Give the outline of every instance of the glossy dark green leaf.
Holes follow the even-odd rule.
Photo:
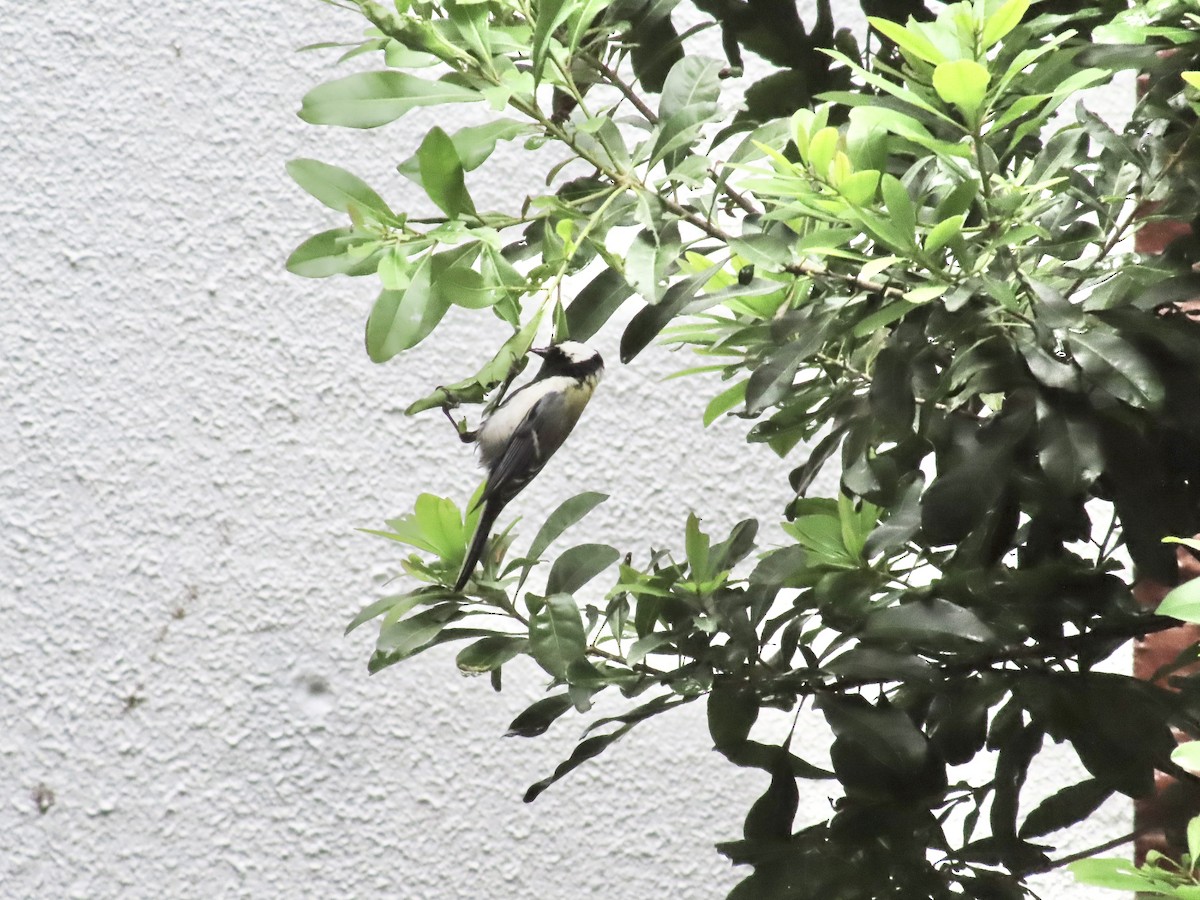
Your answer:
[[[794,545],[776,550],[764,555],[751,573],[750,578],[751,583],[764,585],[770,587],[782,587],[798,577],[805,569],[807,562],[807,554],[803,547]]]
[[[600,544],[582,544],[564,551],[553,563],[547,582],[547,594],[573,594],[614,563],[620,558],[620,552],[611,546]]]
[[[1105,785],[1132,797],[1145,796],[1153,789],[1155,769],[1167,762],[1176,744],[1168,725],[1174,715],[1170,695],[1162,689],[1128,676],[1094,672],[1026,676],[1017,684],[1016,695],[1038,724],[1057,740],[1069,740],[1088,772]]]
[[[566,692],[540,699],[532,704],[515,718],[509,726],[507,736],[531,737],[540,735],[546,731],[554,721],[572,707],[572,701]]]
[[[905,476],[897,487],[900,497],[899,501],[891,510],[886,519],[876,526],[867,539],[864,548],[864,555],[868,560],[902,547],[916,535],[921,526],[921,506],[920,499],[924,483],[924,475],[918,471]]]
[[[714,274],[718,267],[711,267],[703,272],[674,283],[667,289],[659,303],[646,306],[631,319],[622,336],[620,347],[620,357],[623,364],[632,361],[693,298],[700,289]]]
[[[744,742],[759,714],[758,698],[754,690],[747,686],[717,682],[708,697],[707,714],[709,732],[715,748],[721,750]]]
[[[711,565],[714,571],[719,572],[731,569],[754,549],[758,528],[758,521],[754,519],[746,519],[737,523],[726,540],[711,546],[710,553]]]
[[[878,610],[869,616],[862,634],[864,638],[873,641],[932,649],[993,642],[997,639],[992,630],[971,611],[941,598],[934,597]]]
[[[493,635],[481,639],[464,648],[456,658],[456,664],[459,670],[467,674],[478,674],[495,670],[518,655],[528,650],[528,641],[525,637],[502,635]]]
[[[681,705],[694,701],[698,695],[684,696],[671,693],[666,693],[658,696],[628,712],[595,720],[584,729],[582,736],[586,736],[596,729],[610,724],[619,723],[626,725],[633,725]]]
[[[633,293],[633,289],[621,274],[613,269],[605,268],[577,294],[566,307],[566,316],[569,334],[572,339],[580,341],[589,341]]]
[[[1003,690],[986,678],[967,678],[952,682],[934,696],[926,718],[926,732],[932,746],[945,761],[952,765],[961,765],[971,760],[986,744],[989,711],[992,705],[1000,700]]]
[[[528,553],[529,559],[540,559],[548,547],[569,528],[581,520],[597,506],[608,499],[608,495],[596,492],[583,492],[563,502],[547,518],[532,541]]]
[[[832,660],[822,665],[822,669],[837,676],[854,679],[876,679],[900,681],[913,681],[932,680],[935,676],[932,664],[910,653],[886,648],[858,645],[840,654]]]
[[[780,746],[751,740],[745,740],[739,743],[729,744],[719,749],[722,755],[731,763],[742,768],[754,768],[769,772],[773,770],[779,763]],[[798,779],[815,780],[830,780],[835,777],[833,773],[809,762],[788,751],[786,755],[786,762],[793,777]]]
[[[552,775],[530,786],[523,797],[525,803],[532,802],[547,788],[583,763],[601,753],[633,727],[632,724],[627,724],[613,732],[588,738],[580,742],[567,760],[560,764]]]
[[[981,524],[987,515],[995,510],[997,501],[1004,487],[1005,470],[995,448],[989,448],[936,478],[927,488],[921,498],[921,525],[923,533],[932,545],[956,544],[962,541]]]
[[[372,128],[391,122],[416,107],[475,101],[482,99],[476,92],[448,81],[430,81],[396,71],[375,71],[355,74],[320,85],[305,95],[299,115],[303,120],[312,124],[336,125],[360,128]]]
[[[1111,331],[1095,328],[1070,335],[1071,352],[1090,380],[1116,398],[1136,407],[1154,409],[1161,405],[1163,398],[1163,386],[1157,373],[1145,357],[1129,343]]]
[[[829,459],[838,451],[845,436],[845,427],[836,427],[812,448],[806,461],[789,474],[789,483],[798,496],[804,496]]]
[[[1018,833],[1022,839],[1035,838],[1069,826],[1086,819],[1113,793],[1113,788],[1095,779],[1089,780],[1063,788],[1045,799],[1028,814]]]
[[[770,770],[771,778],[769,787],[753,804],[745,820],[743,829],[745,840],[752,841],[786,840],[791,835],[793,822],[798,808],[799,796],[798,787],[787,758],[788,754],[786,748],[778,747],[776,758]]]
[[[863,697],[822,695],[816,703],[835,734],[831,755],[835,773],[849,795],[868,801],[909,802],[924,802],[937,796],[947,783],[944,767],[930,754],[926,738],[900,709],[870,705]]]
[[[890,429],[892,433],[904,436],[912,431],[916,408],[911,382],[912,370],[911,362],[901,350],[888,346],[880,351],[875,361],[869,393],[870,408],[875,419]]]

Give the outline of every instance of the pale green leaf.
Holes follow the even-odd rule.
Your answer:
[[[1200,623],[1200,579],[1192,579],[1176,587],[1170,591],[1159,605],[1156,611],[1158,615],[1166,616],[1187,622]]]
[[[355,74],[320,85],[304,96],[299,116],[308,123],[363,128],[373,128],[390,122],[419,106],[440,106],[445,104],[481,100],[477,92],[446,81],[430,81],[396,71],[379,71]]]
[[[380,196],[361,179],[344,169],[312,159],[295,159],[286,164],[287,171],[300,187],[329,208],[346,213],[352,204],[390,217],[392,212]]]
[[[941,99],[956,106],[965,117],[973,121],[978,115],[983,103],[991,77],[987,69],[979,63],[972,60],[956,60],[938,65],[933,72],[933,85]]]

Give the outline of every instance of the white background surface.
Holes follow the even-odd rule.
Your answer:
[[[354,531],[407,511],[423,489],[465,500],[480,474],[437,413],[406,419],[401,409],[433,385],[470,373],[505,336],[489,313],[454,314],[430,343],[383,367],[367,362],[361,334],[375,285],[369,280],[306,281],[283,272],[285,255],[308,234],[342,223],[288,180],[283,163],[307,155],[352,168],[401,210],[421,203],[394,169],[434,122],[452,129],[451,113],[420,112],[373,133],[309,127],[294,117],[304,91],[335,75],[328,56],[293,52],[308,42],[355,39],[361,20],[316,2],[127,4],[102,0],[85,5],[9,4],[0,20],[0,173],[0,835],[0,895],[16,898],[262,897],[543,898],[721,898],[740,876],[711,847],[740,835],[742,818],[767,777],[731,767],[709,750],[701,703],[646,724],[527,807],[520,794],[569,752],[585,720],[568,717],[535,741],[501,737],[509,720],[540,692],[545,677],[530,667],[509,666],[502,695],[457,674],[448,649],[367,678],[370,627],[343,639],[344,623],[399,570],[396,547]],[[658,381],[690,361],[653,348],[628,369],[616,363],[615,332],[599,342],[610,362],[608,379],[562,454],[510,509],[532,521],[566,496],[589,488],[613,495],[574,536],[632,549],[681,544],[684,510],[695,509],[716,530],[750,514],[775,520],[792,465],[743,440],[740,420],[700,427],[705,394],[694,381]],[[503,207],[531,174],[518,155],[501,155],[472,183],[478,206]],[[1076,842],[1080,847],[1128,829],[1126,806],[1113,803],[1106,828]],[[822,763],[823,725],[802,719],[805,754]],[[822,791],[803,784],[801,822],[828,810]],[[1044,883],[1047,897],[1083,898],[1059,879]]]

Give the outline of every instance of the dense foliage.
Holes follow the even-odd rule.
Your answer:
[[[1149,259],[1124,249],[1139,223],[1194,213],[1198,194],[1193,100],[1200,30],[1195,2],[1077,4],[984,0],[952,4],[863,2],[871,33],[854,35],[823,0],[806,27],[791,0],[695,0],[682,34],[679,0],[397,0],[395,7],[355,0],[372,29],[344,57],[372,54],[385,65],[314,87],[300,111],[313,124],[384,126],[418,105],[475,104],[491,116],[452,133],[433,127],[399,168],[443,214],[421,220],[396,211],[352,173],[308,159],[289,165],[297,183],[350,222],[304,241],[287,263],[300,276],[373,275],[382,287],[366,324],[367,353],[382,363],[430,336],[452,304],[501,319],[512,335],[479,370],[412,402],[409,413],[499,401],[539,331],[587,341],[628,301],[639,306],[620,336],[625,365],[656,339],[689,346],[729,382],[705,413],[745,418],[749,438],[797,461],[788,483],[761,487],[778,500],[788,544],[758,547],[754,520],[712,537],[690,515],[675,547],[628,551],[588,542],[547,557],[553,542],[605,498],[589,492],[564,502],[523,550],[511,531],[500,531],[465,595],[450,591],[475,517],[429,494],[380,534],[415,549],[402,565],[422,586],[367,606],[351,627],[382,616],[373,672],[446,642],[464,641],[457,667],[499,678],[506,661],[528,654],[550,675],[550,692],[512,722],[513,733],[532,737],[607,689],[631,698],[628,712],[592,723],[572,756],[526,794],[527,801],[651,716],[703,699],[715,748],[736,765],[764,769],[770,785],[749,808],[742,837],[718,846],[733,862],[754,867],[732,898],[1025,897],[1024,878],[1057,865],[1054,833],[1089,816],[1111,794],[1146,795],[1157,769],[1189,777],[1172,759],[1172,726],[1200,737],[1200,675],[1176,676],[1178,692],[1094,668],[1130,638],[1173,624],[1132,602],[1132,575],[1174,582],[1174,550],[1162,537],[1200,532],[1200,327],[1173,302],[1198,293],[1191,240]],[[502,140],[553,150],[544,195],[513,198],[509,211],[479,210],[467,182]],[[752,736],[761,708],[792,710],[811,702],[833,730],[828,769]],[[1131,67],[1154,75],[1128,129],[1118,133],[1079,102],[1082,92]],[[1021,794],[1029,766],[1048,741],[1070,743],[1089,775],[1029,809]],[[842,795],[827,820],[794,823],[803,780],[835,779]],[[719,27],[724,60],[699,55],[688,43],[707,27]],[[838,497],[808,495],[825,465],[840,470]],[[969,781],[962,766],[988,750],[989,778]],[[526,590],[529,574],[548,563],[544,591]],[[770,73],[746,86],[744,55]]]

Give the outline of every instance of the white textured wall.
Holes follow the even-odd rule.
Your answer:
[[[407,510],[422,489],[466,498],[479,472],[437,414],[407,420],[400,410],[434,383],[462,374],[503,336],[488,315],[456,316],[429,345],[386,367],[369,364],[360,343],[372,289],[368,281],[306,281],[286,275],[281,262],[299,240],[335,220],[286,179],[284,161],[310,155],[354,169],[403,209],[413,195],[393,169],[435,119],[426,113],[371,133],[308,128],[293,115],[304,91],[332,74],[326,57],[292,52],[307,42],[355,37],[358,20],[317,2],[97,3],[6,5],[0,29],[0,569],[0,896],[18,898],[258,897],[565,898],[720,898],[737,877],[710,845],[739,835],[741,818],[766,778],[725,765],[707,747],[701,706],[650,723],[526,807],[519,796],[570,750],[582,722],[568,719],[539,740],[501,739],[507,721],[541,691],[541,675],[514,666],[499,697],[481,680],[461,679],[447,650],[368,678],[369,628],[343,639],[344,623],[398,567],[395,547],[353,531]],[[628,548],[675,541],[689,506],[724,528],[746,514],[774,516],[789,465],[740,440],[740,422],[703,431],[693,383],[656,381],[684,361],[656,349],[623,369],[609,340],[610,376],[568,448],[512,508],[531,517],[582,488],[613,494],[590,520],[591,536]],[[500,163],[476,190],[482,206],[500,205],[523,173]],[[805,808],[819,816],[824,796],[813,791]]]

